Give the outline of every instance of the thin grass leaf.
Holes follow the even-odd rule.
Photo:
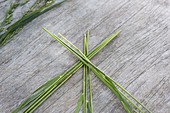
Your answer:
[[[92,113],[92,106],[91,108],[92,104],[92,93],[91,82],[88,80],[91,80],[89,72],[90,71],[88,67],[84,65],[84,69],[83,80],[83,93],[82,91],[83,99],[83,112],[86,113],[88,111],[91,113]],[[85,34],[84,37],[84,55],[86,55],[87,57],[88,53],[88,46],[89,32]],[[90,104],[88,101],[88,83],[89,81],[90,95]],[[65,37],[60,34],[58,35],[62,36],[65,40],[68,40],[66,39],[65,38]],[[73,46],[73,47],[77,48],[74,46]]]
[[[37,89],[32,93],[34,94],[41,91],[46,89],[55,82],[59,80],[60,78],[61,80],[62,75],[57,75],[59,76],[54,77],[52,80],[48,81]]]
[[[23,108],[32,102],[36,100],[36,98],[37,98],[42,95],[45,90],[49,87],[51,86],[49,85],[51,85],[58,80],[60,80],[58,79],[62,76],[60,75],[58,76],[57,76],[50,81],[47,82],[40,87],[31,94],[23,103],[19,105],[17,109],[12,112],[15,113],[16,113],[23,109]]]
[[[91,81],[92,83],[91,78],[89,71],[90,73],[90,70],[86,65],[87,69],[88,80],[87,83],[89,80],[90,95],[90,102],[87,103],[88,112],[89,111],[91,113],[93,113],[93,109],[92,98],[92,85]],[[84,53],[87,54],[88,54],[88,45],[89,35],[89,31],[85,34],[84,41]],[[95,50],[100,50],[100,47],[104,46],[102,45],[106,46],[111,40],[112,38],[113,40],[113,36],[114,37],[120,32],[117,32],[117,33],[111,36],[109,37],[111,38],[109,38],[103,42],[102,43],[102,44],[98,46]],[[84,88],[85,84],[85,78],[84,76],[83,83],[83,89],[82,96],[83,94],[82,100],[83,98],[85,102],[86,101],[85,97],[83,92],[85,92],[85,86]],[[60,36],[63,37],[66,41],[67,39],[59,33]],[[96,51],[90,53],[96,54],[95,53],[95,52]],[[84,109],[86,109],[86,105],[84,107]],[[73,47],[75,47],[74,45]],[[86,104],[86,103],[83,103],[85,104]],[[88,83],[87,84],[88,86]],[[86,113],[86,110],[85,111]]]
[[[32,95],[25,100],[21,105],[17,107],[17,109],[13,111],[13,113],[17,113],[18,112],[24,108],[26,107],[28,108],[29,106],[27,105],[31,105],[36,102],[37,98],[44,94],[47,93],[47,89],[51,88],[51,85],[55,83],[56,84],[57,84],[56,86],[51,93],[49,92],[46,98],[42,99],[40,104],[39,105],[42,103],[54,92],[72,76],[72,74],[73,74],[79,69],[83,66],[83,63],[79,61],[79,62],[74,65],[69,69],[67,70],[69,71],[65,72],[59,76],[57,76],[54,78],[50,80],[41,86],[35,91],[34,91]],[[86,56],[90,59],[95,55],[102,49],[113,39],[120,33],[118,32],[112,35],[108,38],[105,40],[100,44]],[[42,91],[40,94],[40,90]],[[47,86],[48,84],[48,88]],[[43,92],[42,90],[43,88]],[[34,98],[35,96],[36,98]]]
[[[84,56],[84,54],[75,46],[70,43],[64,36],[59,33],[58,33],[62,38],[74,48],[82,55]],[[86,38],[86,35],[85,36]],[[86,51],[85,50],[85,52],[86,52]]]
[[[23,109],[24,107],[25,109],[25,105],[26,106],[32,102],[40,95],[41,95],[41,92],[40,92],[35,95],[32,94],[32,95],[25,100],[22,104],[17,107],[17,109],[16,109],[11,113],[17,113]]]
[[[65,79],[58,85],[53,84],[50,88],[49,87],[47,91],[46,89],[46,92],[38,98],[32,103],[31,104],[24,112],[25,113],[29,113],[35,111],[48,97],[49,99],[49,95],[50,97],[52,93],[53,94],[56,90],[57,89],[63,85],[71,76],[72,75],[69,76]]]
[[[87,100],[88,102],[87,95],[88,97],[87,91],[87,87],[88,89],[87,84],[87,67],[88,66],[84,65],[84,69],[83,80],[83,95],[84,93],[83,100],[83,113],[87,113]],[[85,33],[84,40],[84,55],[87,55],[88,51],[87,53],[87,37]],[[63,38],[66,40],[68,39]],[[74,45],[73,47],[75,47]],[[77,47],[76,49],[78,49]]]
[[[83,93],[80,97],[80,100],[79,98],[78,103],[76,109],[74,113],[79,113],[82,105],[83,103]]]
[[[88,103],[89,112],[92,113],[93,113],[93,107],[92,94],[92,82],[90,73],[90,69],[88,66],[87,69],[88,82],[87,85],[89,82],[89,99],[90,101]],[[88,48],[89,34],[89,30],[86,34],[85,43],[84,42],[86,54],[88,54]]]
[[[92,110],[89,102],[87,103],[88,113],[92,113],[92,111],[90,110]]]
[[[143,107],[147,112],[151,113],[151,111],[150,110],[145,107],[147,106],[145,106],[140,102],[132,95],[126,90],[118,83],[114,81],[109,77],[107,75],[106,79],[110,80],[109,81],[114,83],[115,84],[123,91],[129,96],[137,103]],[[139,108],[138,110],[141,112],[143,111]],[[132,101],[132,103],[133,103],[133,102]]]

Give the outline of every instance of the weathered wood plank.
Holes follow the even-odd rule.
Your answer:
[[[166,0],[102,0],[101,1],[95,0],[68,0],[60,6],[39,17],[27,25],[12,41],[2,48],[0,50],[1,57],[0,60],[0,110],[3,113],[9,113],[32,92],[39,86],[51,78],[66,70],[78,60],[75,57],[44,32],[41,28],[44,27],[57,34],[59,32],[65,35],[69,40],[82,49],[83,33],[90,29],[91,33],[89,44],[91,49],[112,33],[120,29],[122,30],[121,34],[101,52],[92,59],[93,63],[95,64],[106,73],[123,86],[155,113],[169,113],[170,109],[170,30],[170,1]],[[36,113],[68,113],[73,112],[75,108],[82,89],[82,70],[80,70],[38,109],[37,108]],[[94,113],[121,113],[125,112],[118,101],[106,87],[93,75]]]

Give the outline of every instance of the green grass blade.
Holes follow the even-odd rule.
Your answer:
[[[62,80],[62,81],[59,85],[53,84],[50,88],[49,86],[48,90],[44,91],[46,92],[44,93],[32,103],[31,104],[28,108],[27,106],[27,109],[23,112],[25,113],[29,113],[35,111],[48,97],[49,99],[49,95],[50,97],[52,93],[53,94],[56,90],[57,89],[63,85],[71,76],[71,75],[66,78],[67,79]]]
[[[90,73],[90,69],[91,68],[87,67],[87,72],[89,87],[89,99],[90,101],[88,103],[89,112],[92,113],[93,113],[93,105],[92,92],[92,81]],[[84,43],[85,47],[86,54],[88,54],[88,48],[89,34],[89,30],[86,34],[85,42],[87,43]]]
[[[83,100],[83,113],[87,113],[87,100],[88,102],[87,98],[88,94],[87,93],[87,87],[88,89],[87,84],[87,67],[88,66],[84,65],[84,69],[83,80],[83,95],[84,93]],[[84,40],[84,55],[87,55],[87,37],[85,33]],[[73,45],[73,47],[74,47],[74,46]],[[77,48],[76,47],[76,49],[77,49]]]
[[[90,113],[94,112],[90,110],[92,110],[89,102],[87,104],[88,112]]]
[[[31,94],[23,103],[19,105],[17,109],[12,112],[15,113],[16,113],[23,109],[24,107],[28,105],[35,100],[37,99],[35,98],[37,98],[43,94],[44,91],[45,93],[45,91],[49,86],[50,88],[50,84],[51,85],[55,82],[59,80],[59,78],[63,75],[58,75],[60,76],[57,76],[50,81],[47,82],[40,87]]]
[[[150,110],[145,107],[147,106],[145,106],[140,102],[132,95],[126,90],[118,83],[114,81],[109,77],[107,75],[106,79],[110,80],[112,82],[116,85],[122,90],[129,96],[137,103],[142,106],[146,111],[147,109],[147,112],[151,113],[151,111]],[[140,111],[142,112],[141,109]],[[139,109],[138,108],[138,110],[139,110]]]
[[[109,36],[109,38],[108,38],[102,42],[99,46],[97,46],[95,50],[91,52],[91,55],[90,53],[89,57],[91,60],[91,56],[95,55],[97,53],[101,50],[101,48],[105,47],[107,44],[115,38],[116,38],[116,36],[122,31],[119,31]]]
[[[48,81],[37,89],[33,92],[33,94],[46,89],[47,88],[55,82],[59,80],[61,78],[62,78],[63,75],[59,75],[55,77],[54,77],[52,80]]]
[[[80,100],[79,98],[78,103],[76,109],[74,113],[79,113],[83,102],[83,93],[80,97]]]
[[[37,93],[36,95],[32,95],[25,100],[22,104],[17,107],[17,109],[16,109],[11,113],[17,113],[23,109],[24,107],[25,109],[25,105],[26,106],[32,102],[40,95],[41,95],[41,92]]]

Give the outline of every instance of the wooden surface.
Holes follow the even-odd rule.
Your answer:
[[[119,30],[122,30],[121,34],[90,61],[95,64],[102,70],[123,86],[145,105],[154,113],[170,113],[170,0],[68,0],[56,8],[42,15],[24,27],[22,31],[14,37],[12,41],[0,49],[0,113],[9,113],[13,110],[30,94],[39,86],[51,78],[65,71],[74,64],[77,60],[74,56],[42,30],[42,27],[46,27],[50,31],[56,34],[61,33],[77,46],[82,49],[83,45],[83,33],[90,29],[90,34],[89,49],[93,48],[112,33]],[[79,70],[73,77],[50,97],[41,107],[37,109],[35,113],[73,113],[77,104],[78,99],[81,93],[82,87],[82,70]],[[119,102],[107,87],[105,87],[93,74],[93,91],[94,113],[123,113],[125,112]],[[0,1],[1,11],[0,9],[1,20],[3,17],[5,3]]]

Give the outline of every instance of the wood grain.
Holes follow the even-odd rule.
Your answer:
[[[89,49],[93,48],[112,33],[118,30],[122,30],[121,34],[97,55],[91,61],[98,66],[98,67],[123,86],[145,105],[154,113],[170,113],[170,29],[170,0],[90,0],[68,0],[58,7],[42,15],[25,26],[21,32],[15,36],[13,40],[2,48],[0,50],[0,113],[8,113],[15,109],[28,95],[46,81],[71,67],[77,60],[74,56],[42,30],[42,27],[46,27],[50,31],[56,34],[60,32],[61,33],[77,46],[82,49],[83,45],[83,33],[90,29],[90,34]],[[34,113],[70,113],[74,112],[76,105],[82,89],[82,70],[79,70],[72,78],[57,91],[39,108]],[[107,87],[106,87],[93,75],[93,89],[94,113],[123,113],[125,112],[119,102]],[[0,9],[6,3],[4,2],[0,4]],[[0,14],[3,13],[1,9]]]

